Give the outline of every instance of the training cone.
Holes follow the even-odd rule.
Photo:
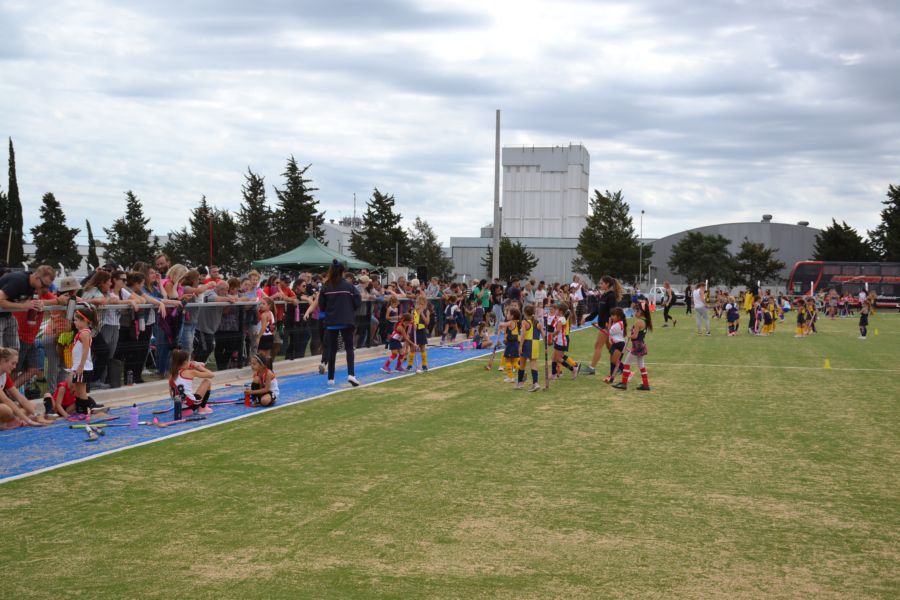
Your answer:
[[[879,335],[879,332],[877,328],[874,331],[874,335],[877,336]]]
[[[825,360],[824,358],[824,363],[823,368],[826,369],[830,370],[831,368],[830,360],[827,357]]]

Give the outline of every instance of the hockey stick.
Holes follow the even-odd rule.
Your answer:
[[[495,342],[493,346],[493,348],[491,356],[489,360],[489,363],[485,366],[485,370],[491,371],[493,367],[495,357],[498,346],[499,345]]]
[[[87,424],[90,425],[90,424],[99,423],[115,420],[119,418],[119,416],[104,416],[96,419],[92,419],[83,414],[84,418],[72,418],[73,415],[68,416],[65,421]]]
[[[193,416],[185,418],[166,422],[160,422],[158,421],[154,424],[159,427],[164,428],[173,425],[185,423],[205,420],[207,418],[204,416]]]
[[[70,429],[80,429],[91,428],[96,429],[100,428],[117,427],[130,427],[130,424],[122,423],[99,423],[95,424],[74,424],[69,426]],[[137,424],[142,425],[150,425],[151,423],[147,421],[141,421]]]
[[[544,390],[547,391],[549,390],[550,381],[549,372],[549,334],[545,319],[544,333],[545,355],[545,381]]]

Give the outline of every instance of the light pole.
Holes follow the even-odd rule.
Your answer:
[[[643,216],[645,211],[642,208],[641,212],[640,221],[639,251],[639,271],[638,288],[642,282],[642,269],[643,263],[642,259],[643,241]]]

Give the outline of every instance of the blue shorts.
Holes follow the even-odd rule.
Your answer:
[[[504,349],[504,357],[509,358],[519,358],[519,346],[517,342],[512,344],[507,344]]]
[[[568,345],[566,345],[554,344],[554,349],[558,351],[565,352],[569,351],[568,350]]]
[[[402,340],[389,339],[389,349],[393,351],[402,349],[403,345],[403,344]]]
[[[533,349],[534,345],[532,340],[526,340],[522,342],[522,348],[521,357],[527,359],[531,359],[536,357],[533,354]]]
[[[426,330],[417,330],[415,334],[415,341],[416,345],[423,346],[427,344],[427,340],[428,338]]]

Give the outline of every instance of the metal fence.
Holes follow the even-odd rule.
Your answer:
[[[93,389],[143,383],[145,375],[166,376],[172,349],[180,348],[190,352],[194,360],[206,363],[217,370],[246,366],[256,346],[259,321],[257,300],[231,302],[187,303],[160,311],[152,304],[96,306],[97,324],[93,331],[91,354],[94,368],[88,378]],[[19,362],[14,372],[16,383],[32,396],[43,387],[52,390],[66,375],[66,350],[73,335],[72,308],[64,306],[45,306],[42,312],[22,310],[0,313],[0,325],[4,333],[0,346],[18,347]],[[305,302],[291,303],[277,300],[275,310],[275,343],[271,357],[291,360],[324,353],[324,323],[315,312],[305,319],[309,304]],[[356,316],[355,342],[357,349],[385,343],[394,326],[386,317],[387,301],[380,300],[363,300]],[[445,325],[445,300],[429,299],[433,317],[425,325],[429,335],[440,335]],[[399,314],[413,309],[413,299],[399,299]],[[460,330],[465,336],[471,324],[465,319]]]

